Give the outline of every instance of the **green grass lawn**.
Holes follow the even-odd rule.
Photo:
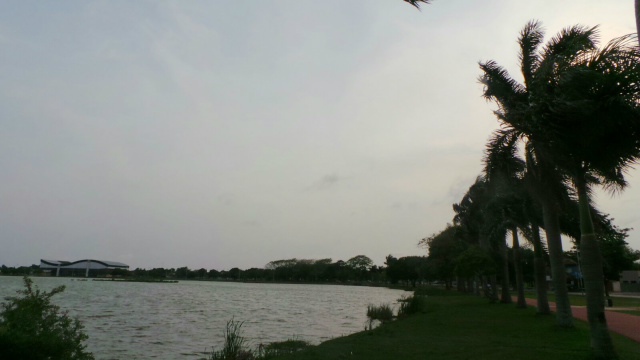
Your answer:
[[[276,359],[407,359],[516,359],[520,360],[535,359],[555,360],[588,359],[590,354],[587,324],[576,319],[577,326],[573,329],[556,328],[554,316],[536,316],[534,308],[516,309],[514,305],[491,304],[485,299],[452,291],[433,290],[427,298],[426,312],[388,323],[373,330],[331,340],[292,355],[280,357]],[[621,359],[640,359],[640,344],[613,333],[614,342]]]
[[[612,298],[613,304],[613,308],[619,307],[624,308],[640,308],[640,298],[622,297],[618,297],[614,296],[610,298]],[[584,295],[574,294],[569,295],[571,305],[580,306],[586,306],[586,299]],[[536,298],[535,292],[525,292],[525,297],[532,298]],[[555,295],[552,293],[548,293],[548,298],[550,302],[555,302]]]
[[[615,310],[615,309],[612,311],[621,312],[619,313],[624,313],[637,316],[640,316],[640,310]],[[640,319],[639,320],[640,322]]]

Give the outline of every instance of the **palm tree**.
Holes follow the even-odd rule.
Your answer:
[[[575,49],[585,45],[583,39],[578,32],[570,29],[565,31],[568,35],[559,37],[545,48],[545,52],[542,57],[536,52],[543,40],[544,35],[540,22],[532,21],[527,24],[522,31],[518,40],[520,47],[520,65],[525,84],[520,84],[509,76],[508,72],[492,61],[479,64],[484,73],[480,80],[485,85],[484,97],[497,103],[499,108],[495,113],[502,124],[503,131],[513,138],[526,141],[527,165],[531,178],[535,180],[534,194],[540,202],[542,207],[544,228],[546,233],[552,276],[556,298],[556,317],[558,325],[568,327],[573,326],[572,314],[568,296],[560,230],[558,218],[560,208],[559,201],[563,180],[556,170],[555,164],[551,161],[552,155],[541,144],[531,137],[537,130],[530,119],[535,115],[535,100],[532,96],[537,85],[536,73],[543,63],[547,67],[549,60],[558,57],[571,56]]]
[[[579,200],[582,265],[587,301],[587,310],[591,333],[591,342],[597,357],[605,358],[614,352],[608,331],[604,311],[604,281],[601,255],[592,220],[590,194],[593,186],[602,185],[615,191],[623,189],[626,185],[623,173],[640,158],[640,52],[632,35],[614,39],[601,49],[591,48],[580,49],[574,56],[555,58],[548,66],[556,69],[542,69],[554,73],[552,81],[540,85],[539,103],[537,109],[539,116],[534,119],[533,125],[541,129],[536,135],[545,145],[549,152],[554,154],[554,160],[564,174],[570,178]],[[595,46],[597,33],[593,31],[591,37]]]
[[[636,22],[637,34],[640,34],[640,0],[635,0],[635,14]],[[640,35],[638,38],[639,46],[640,44]]]
[[[453,221],[458,230],[457,235],[473,245],[478,245],[485,253],[493,253],[489,234],[487,232],[487,216],[486,207],[488,196],[487,182],[483,176],[478,176],[475,182],[468,190],[463,197],[460,203],[453,204],[453,209],[455,213]],[[494,302],[498,300],[495,290],[497,289],[495,272],[489,272],[485,271],[485,273],[492,273],[485,279],[481,279],[482,286],[490,301]]]
[[[524,295],[524,288],[518,236],[518,228],[524,225],[524,213],[522,193],[523,185],[521,177],[525,168],[524,161],[517,156],[517,146],[518,138],[513,136],[513,132],[496,131],[486,147],[484,162],[484,172],[493,196],[489,201],[488,206],[494,209],[499,221],[496,226],[500,227],[503,237],[500,241],[500,253],[503,260],[503,274],[502,303],[512,303],[509,288],[509,273],[507,251],[504,236],[508,229],[512,236],[512,248],[516,279],[516,285],[518,296],[517,307],[526,308],[526,303]]]
[[[564,30],[550,41],[543,49],[537,50],[544,34],[538,22],[530,22],[522,32],[520,42],[522,51],[520,56],[525,82],[524,87],[511,79],[505,71],[492,62],[480,65],[484,71],[485,96],[500,104],[499,118],[509,127],[517,131],[532,149],[532,158],[537,162],[541,183],[557,184],[568,181],[577,193],[579,201],[581,242],[583,272],[587,294],[587,307],[591,333],[591,342],[596,358],[615,357],[604,314],[603,279],[601,258],[590,212],[590,191],[594,185],[603,185],[612,189],[622,189],[625,185],[623,173],[640,158],[640,51],[631,35],[615,39],[600,50],[596,48],[597,28],[573,27]],[[549,236],[549,229],[557,226],[557,216],[550,216],[557,210],[549,200],[554,197],[542,195],[545,229]],[[549,238],[549,252],[553,259],[553,240]]]

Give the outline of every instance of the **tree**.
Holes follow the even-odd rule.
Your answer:
[[[518,228],[525,228],[529,222],[526,216],[524,204],[528,199],[523,179],[525,167],[525,163],[517,154],[517,138],[498,131],[487,145],[484,161],[485,165],[484,172],[488,183],[491,196],[487,205],[488,210],[492,210],[493,225],[502,234],[506,235],[506,230],[510,230],[512,237],[512,251],[516,282],[517,294],[517,307],[526,308],[519,243]],[[502,291],[502,303],[512,303],[509,289],[509,280],[508,253],[504,238],[499,240],[501,257],[503,262]]]
[[[494,222],[488,221],[489,213],[486,211],[490,196],[487,181],[484,176],[478,176],[475,182],[468,190],[463,197],[460,203],[453,204],[453,209],[456,214],[453,219],[454,223],[458,228],[456,235],[470,244],[477,245],[493,257],[497,254],[497,250],[493,245],[500,241],[504,242],[504,233],[499,233],[494,226]],[[491,302],[499,300],[496,293],[497,285],[496,271],[490,275],[479,279],[482,284],[485,293]]]
[[[640,34],[640,0],[635,0],[635,14],[636,22],[637,34]],[[638,39],[639,41],[639,46],[640,44],[640,36]]]
[[[417,245],[428,248],[428,257],[430,273],[440,280],[445,282],[446,289],[451,288],[452,282],[455,278],[455,274],[456,261],[460,254],[466,250],[468,244],[457,235],[460,227],[447,224],[446,228],[440,232],[422,240]]]
[[[541,137],[555,157],[559,167],[570,179],[579,199],[582,265],[587,301],[587,312],[591,333],[591,342],[597,358],[613,357],[613,345],[608,331],[604,309],[604,280],[602,258],[591,214],[591,187],[599,185],[618,190],[625,188],[624,172],[640,158],[640,107],[638,102],[640,98],[640,52],[630,36],[615,39],[601,49],[596,48],[597,32],[585,30],[594,46],[580,49],[575,58],[557,59],[554,66],[567,69],[556,74],[554,86],[544,86],[542,117],[537,118],[536,125],[544,129]]]
[[[347,266],[359,271],[368,271],[373,265],[373,261],[368,257],[364,255],[358,255],[354,257],[353,257],[346,262]]]
[[[418,256],[412,256],[396,258],[389,254],[386,258],[385,264],[387,265],[386,272],[388,279],[394,284],[402,281],[411,282],[412,286],[415,287],[417,281],[420,277],[420,270],[426,258]]]
[[[524,80],[524,84],[520,84],[509,76],[508,72],[493,61],[481,62],[480,67],[484,73],[479,82],[485,85],[484,97],[495,102],[500,107],[495,113],[502,125],[503,138],[525,141],[526,164],[529,175],[530,188],[542,207],[543,222],[547,240],[552,277],[556,299],[556,320],[559,326],[569,327],[574,326],[567,288],[559,220],[560,201],[566,189],[564,177],[558,172],[551,153],[544,146],[544,142],[535,136],[540,132],[534,120],[538,115],[539,102],[536,97],[545,83],[553,81],[554,59],[575,56],[576,51],[589,45],[589,40],[585,41],[584,29],[577,27],[565,30],[555,38],[538,54],[538,49],[544,39],[544,32],[540,23],[532,20],[522,30],[518,40],[520,48],[520,67]]]
[[[49,292],[41,291],[33,286],[33,281],[25,275],[24,280],[25,289],[17,292],[23,297],[7,297],[8,302],[2,304],[2,310],[0,314],[0,349],[2,349],[2,358],[12,359],[35,360],[57,359],[64,360],[86,360],[93,359],[93,355],[86,351],[86,346],[82,343],[89,337],[82,331],[83,327],[79,320],[70,318],[66,312],[60,312],[59,307],[51,304],[51,298],[55,295],[64,291],[65,287],[60,285]]]
[[[632,35],[615,39],[599,51],[596,47],[597,27],[573,26],[562,31],[543,48],[539,49],[544,34],[539,23],[529,22],[520,36],[521,51],[520,58],[525,84],[521,85],[509,77],[507,72],[492,62],[480,64],[484,72],[485,96],[500,104],[499,118],[521,138],[526,139],[532,153],[531,158],[537,161],[541,183],[554,184],[565,183],[572,186],[579,199],[582,260],[592,347],[597,358],[615,357],[604,314],[604,293],[601,256],[593,226],[589,194],[593,186],[601,184],[614,189],[621,189],[625,185],[623,173],[640,155],[640,123],[639,100],[640,72],[639,49],[631,45]],[[549,237],[549,229],[556,227],[557,197],[541,196],[553,271],[558,252],[556,240]],[[557,263],[553,275],[558,276]]]

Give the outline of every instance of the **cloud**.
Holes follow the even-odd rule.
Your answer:
[[[310,190],[326,190],[335,187],[340,182],[345,179],[335,173],[325,175],[320,179],[307,188]]]

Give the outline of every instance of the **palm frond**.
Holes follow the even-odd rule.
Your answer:
[[[522,73],[524,78],[525,86],[528,86],[532,80],[533,74],[539,66],[540,58],[537,51],[544,38],[544,30],[542,26],[542,23],[536,20],[530,20],[525,26],[521,32],[518,41],[520,48],[519,59]]]
[[[553,80],[556,74],[570,66],[573,60],[579,56],[584,52],[594,50],[598,42],[598,26],[589,28],[581,25],[575,25],[564,29],[551,39],[547,43],[541,51],[541,56],[542,60],[536,72],[538,77],[544,78],[549,86],[553,86]]]
[[[410,4],[419,10],[420,10],[420,3],[428,4],[432,1],[430,0],[403,0],[406,2]]]
[[[524,160],[519,157],[518,152],[518,142],[520,138],[520,133],[512,129],[499,129],[494,132],[486,146],[484,160],[484,172],[489,182],[493,182],[495,177],[504,177],[508,179],[513,179],[520,178],[525,168]]]
[[[507,70],[500,66],[493,60],[478,64],[484,74],[478,79],[480,83],[484,85],[483,96],[486,100],[495,102],[500,108],[503,113],[509,109],[515,109],[518,102],[524,100],[526,96],[526,90],[523,85],[519,83],[510,76]]]

